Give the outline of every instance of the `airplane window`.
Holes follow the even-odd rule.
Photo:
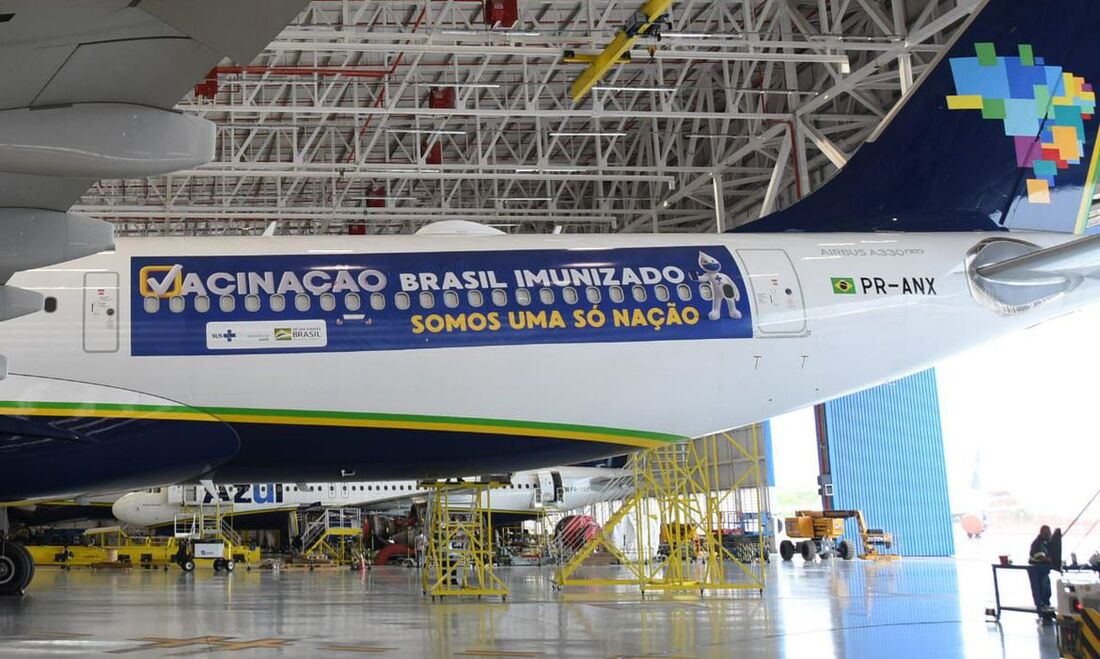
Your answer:
[[[608,294],[612,302],[619,303],[623,302],[625,298],[624,293],[621,287],[617,286],[613,286],[609,288]]]
[[[578,294],[575,288],[571,287],[565,287],[562,292],[562,297],[565,302],[570,305],[578,303],[579,298]]]
[[[644,287],[640,285],[636,285],[632,287],[632,296],[636,302],[643,302],[647,299],[646,291]]]
[[[395,295],[395,307],[400,310],[407,310],[410,306],[410,299],[407,293],[403,292],[400,292]]]
[[[387,491],[389,490],[389,486],[384,484],[383,489]]]
[[[155,313],[159,310],[160,304],[160,300],[158,297],[150,296],[143,299],[143,308],[146,313]]]
[[[56,311],[57,307],[57,298],[51,296],[45,298],[43,310],[47,313],[52,313]]]
[[[169,308],[171,312],[176,313],[181,313],[185,308],[185,299],[181,296],[175,296],[169,299]]]
[[[345,308],[349,311],[358,311],[361,307],[361,301],[360,296],[356,293],[347,293],[344,298],[344,302]]]
[[[531,302],[531,295],[529,290],[524,288],[516,289],[515,294],[516,301],[519,305],[524,306],[528,306]]]
[[[456,308],[459,304],[460,298],[457,292],[452,290],[448,290],[443,293],[443,302],[446,307],[451,309]]]
[[[600,302],[601,296],[599,288],[592,286],[588,286],[586,289],[586,298],[589,303],[596,304]]]
[[[655,296],[657,300],[663,302],[667,302],[670,298],[670,294],[668,288],[663,284],[658,284],[654,290]]]
[[[219,309],[223,312],[231,312],[235,309],[236,301],[234,296],[228,295],[224,295],[219,298]],[[170,309],[172,305],[170,300]]]
[[[260,301],[258,296],[253,294],[245,296],[245,309],[249,312],[255,312],[259,311],[260,307]]]
[[[493,289],[491,293],[491,298],[494,304],[499,307],[507,305],[507,296],[506,292],[502,289]]]
[[[310,310],[311,305],[311,301],[309,296],[303,293],[300,293],[295,296],[294,302],[296,311],[303,312]]]
[[[676,287],[678,298],[682,301],[690,301],[692,298],[692,293],[691,288],[687,284],[681,283]]]
[[[484,302],[484,297],[481,291],[476,290],[472,290],[468,292],[468,302],[472,307],[478,308],[482,306]]]
[[[419,295],[419,303],[422,308],[427,309],[431,309],[434,307],[435,303],[434,295],[430,292],[426,291],[422,291]]]
[[[285,308],[285,299],[283,295],[279,294],[276,294],[269,297],[269,305],[272,311],[277,312],[282,312]]]
[[[708,300],[708,301],[712,299],[712,292],[710,286],[701,286],[699,290],[700,290],[700,295],[703,300]]]
[[[335,296],[330,293],[324,293],[320,298],[320,306],[323,311],[333,311],[336,306]]]
[[[384,309],[386,300],[383,294],[379,293],[373,293],[370,298],[370,305],[373,310],[379,311]]]
[[[548,305],[553,303],[555,298],[553,290],[545,287],[540,289],[539,294],[539,298],[542,303]]]
[[[207,313],[210,308],[210,298],[204,295],[195,297],[194,302],[194,310],[200,313]]]

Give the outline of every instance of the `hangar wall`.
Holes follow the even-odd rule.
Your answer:
[[[826,403],[824,415],[833,487],[832,507],[836,509],[862,509],[870,527],[894,533],[900,554],[911,556],[951,556],[954,548],[937,386],[934,371],[930,369],[908,377]],[[849,534],[855,534],[854,524],[849,523]]]

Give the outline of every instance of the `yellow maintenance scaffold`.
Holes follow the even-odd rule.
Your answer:
[[[250,547],[231,526],[232,506],[222,506],[218,501],[210,504],[185,505],[173,518],[173,536],[177,544],[183,544],[183,550],[172,559],[187,573],[196,569],[197,560],[209,559],[211,565],[216,572],[224,571],[233,572],[239,562],[250,568],[259,563],[260,553],[255,547]]]
[[[302,556],[326,560],[338,565],[360,566],[364,561],[362,511],[356,508],[317,508],[300,511],[298,515],[294,515],[294,528],[300,529],[301,536]]]
[[[554,576],[556,587],[637,585],[643,593],[652,590],[726,590],[735,589],[764,591],[767,548],[765,544],[766,495],[761,434],[756,426],[737,432],[708,436],[696,440],[646,450],[633,456],[634,491],[603,525],[597,535],[563,563]],[[619,576],[579,577],[587,560],[599,549],[611,554],[623,568]],[[635,551],[626,552],[611,540],[615,529],[630,517],[635,533]],[[731,512],[742,519],[754,519],[756,533],[734,537],[726,527],[734,501],[738,509]],[[740,495],[746,491],[753,495],[752,510],[740,510]],[[657,524],[656,543],[649,525]]]
[[[498,596],[505,600],[509,592],[502,580],[495,574],[490,505],[491,489],[503,486],[497,483],[477,482],[429,481],[421,483],[420,488],[430,491],[426,515],[427,534],[426,560],[422,570],[422,594],[430,595],[433,601],[437,597],[460,596]]]

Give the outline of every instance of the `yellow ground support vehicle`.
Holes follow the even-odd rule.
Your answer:
[[[87,529],[83,534],[81,543],[64,546],[59,545],[27,546],[37,566],[85,567],[111,563],[120,563],[146,567],[166,565],[175,549],[175,543],[171,538],[135,537],[119,526]]]
[[[89,529],[84,531],[80,542],[68,545],[56,545],[26,546],[37,566],[78,567],[91,567],[108,565],[150,568],[158,568],[177,563],[180,539],[169,536],[152,536],[132,535],[128,530],[118,526]],[[247,546],[242,541],[235,543],[222,540],[218,555],[209,554],[199,555],[189,554],[190,566],[189,571],[195,567],[195,559],[207,558],[217,572],[223,569],[230,570],[238,563],[249,567],[259,565],[261,556],[258,548]]]
[[[856,518],[862,547],[860,558],[870,559],[888,556],[880,551],[893,546],[893,535],[880,529],[868,529],[861,510],[829,510],[824,511],[796,511],[795,516],[786,518],[784,524],[788,537],[798,540],[797,544],[788,539],[782,542],[779,549],[782,560],[790,561],[796,552],[809,562],[816,556],[831,558],[834,554],[843,560],[850,560],[857,555],[851,542],[843,538],[846,519]]]

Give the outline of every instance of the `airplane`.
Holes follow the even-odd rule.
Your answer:
[[[118,0],[110,18],[59,12],[57,2],[19,2],[15,16],[55,12],[41,30],[83,28],[172,30],[176,38],[150,45],[140,75],[111,78],[100,87],[56,73],[43,80],[63,105],[6,111],[2,134],[19,136],[16,145],[0,145],[0,229],[7,245],[0,270],[12,273],[0,291],[0,344],[9,363],[0,387],[0,501],[189,481],[254,482],[424,478],[459,473],[498,473],[585,461],[730,429],[895,379],[998,336],[1080,309],[1097,297],[1098,244],[1090,212],[1097,172],[1095,93],[1100,15],[1088,0],[986,1],[847,165],[818,191],[782,211],[721,235],[490,235],[442,224],[412,236],[113,239],[107,223],[65,212],[95,178],[157,174],[213,158],[212,124],[170,112],[185,78],[210,66],[213,53],[260,49],[301,2],[272,2],[260,21],[236,2],[210,2],[210,15],[166,1],[134,4]],[[0,593],[21,594],[31,578],[25,551],[9,540],[0,547]],[[157,93],[133,103],[135,84],[155,82]],[[218,25],[248,25],[228,38]]]
[[[155,527],[172,524],[177,516],[196,506],[225,506],[224,516],[233,517],[294,510],[301,507],[317,506],[364,507],[373,510],[406,513],[414,502],[425,500],[428,491],[413,481],[238,484],[216,485],[210,489],[199,486],[168,486],[127,493],[116,500],[111,509],[115,518],[124,524],[137,527]],[[515,472],[507,483],[493,489],[482,503],[495,514],[531,516],[547,511],[576,510],[595,503],[625,498],[633,487],[632,470],[583,467],[561,467],[547,470]],[[452,505],[469,505],[471,495],[453,494]]]

